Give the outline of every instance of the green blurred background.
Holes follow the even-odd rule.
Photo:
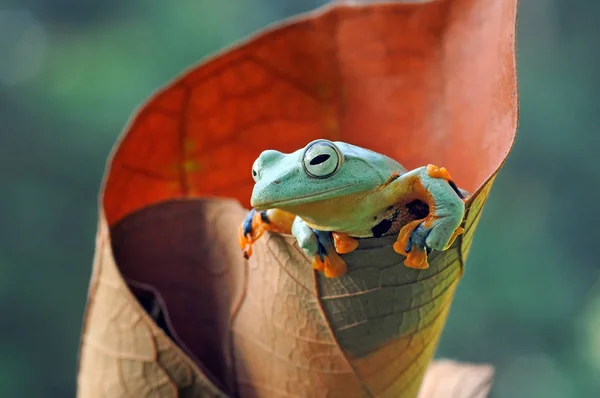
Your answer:
[[[92,260],[97,214],[97,195],[107,154],[134,109],[160,86],[204,56],[279,18],[319,6],[320,0],[179,0],[170,4],[163,0],[138,1],[26,0],[9,3],[0,1],[0,397],[74,397],[78,342]],[[520,130],[514,150],[499,177],[483,215],[438,354],[466,361],[491,362],[498,368],[492,396],[498,398],[535,398],[600,397],[600,293],[594,286],[600,278],[597,248],[600,243],[600,194],[597,133],[600,113],[600,1],[522,0],[519,13],[518,55],[521,102]]]

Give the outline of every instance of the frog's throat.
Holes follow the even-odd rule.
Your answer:
[[[319,192],[278,201],[263,203],[254,203],[253,206],[256,210],[265,210],[275,208],[283,209],[300,204],[306,204],[337,196],[334,194],[339,191],[347,190],[352,187],[359,184],[360,182],[356,182],[331,189]]]

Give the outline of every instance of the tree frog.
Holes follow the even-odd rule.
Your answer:
[[[399,163],[384,155],[350,144],[319,139],[292,153],[286,154],[273,150],[265,150],[254,162],[252,173],[255,183],[251,198],[252,209],[239,228],[239,243],[246,258],[252,255],[252,245],[266,230],[278,233],[292,234],[306,254],[312,259],[312,266],[331,278],[343,275],[348,267],[339,255],[353,251],[358,247],[360,238],[380,237],[395,234],[399,235],[392,248],[398,253],[406,256],[404,263],[407,267],[421,269],[428,268],[427,254],[434,250],[446,250],[463,230],[460,226],[465,214],[466,191],[458,188],[445,168],[429,165],[408,171]]]

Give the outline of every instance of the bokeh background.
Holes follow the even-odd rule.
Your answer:
[[[110,148],[135,108],[157,88],[206,55],[275,20],[321,5],[318,0],[180,0],[170,3],[163,0],[125,1],[42,0],[0,1],[0,397],[74,397],[77,350],[93,254],[99,184]],[[521,99],[520,129],[512,155],[497,180],[481,220],[463,278],[437,355],[468,361],[491,362],[498,369],[492,395],[497,398],[543,398],[600,397],[600,289],[594,287],[600,279],[600,209],[600,168],[597,163],[600,104],[600,1],[521,0],[518,31],[518,64]]]

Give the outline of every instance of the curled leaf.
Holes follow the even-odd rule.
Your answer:
[[[385,3],[332,6],[276,26],[192,69],[156,94],[135,116],[115,150],[108,169],[103,193],[96,255],[81,346],[78,396],[243,397],[416,397],[432,357],[468,253],[479,216],[493,182],[513,143],[517,116],[514,40],[516,0],[497,2],[478,0],[442,0],[416,4]],[[431,163],[446,167],[461,187],[471,192],[462,233],[447,251],[432,253],[427,271],[407,269],[392,248],[393,239],[364,239],[356,251],[345,255],[349,273],[332,280],[316,273],[291,237],[266,233],[248,262],[243,259],[237,241],[237,228],[244,215],[252,186],[251,165],[260,152],[267,148],[290,152],[317,138],[341,140],[383,153],[411,168]],[[437,397],[435,391],[451,391],[454,398],[491,378],[491,374],[460,367],[444,367],[444,377],[426,377],[420,397]],[[460,380],[465,389],[442,386]],[[440,365],[433,364],[429,371],[439,375]]]

